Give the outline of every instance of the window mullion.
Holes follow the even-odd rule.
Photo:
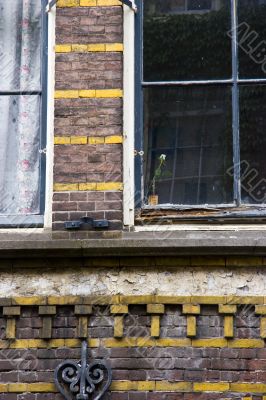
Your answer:
[[[238,46],[237,27],[238,23],[237,12],[237,0],[231,0],[231,16],[232,38],[232,75],[233,79],[232,96],[232,117],[233,139],[233,152],[234,174],[234,198],[237,205],[240,205],[241,199],[241,193],[240,170],[240,155],[239,116],[239,101],[238,78]]]

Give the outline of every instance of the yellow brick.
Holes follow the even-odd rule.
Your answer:
[[[217,304],[226,303],[227,296],[191,296],[191,303],[206,304]]]
[[[0,393],[7,393],[8,391],[8,384],[1,384],[0,382]]]
[[[157,381],[155,382],[156,386],[155,389],[156,391],[171,392],[171,391],[178,392],[187,392],[192,390],[192,384],[189,382],[177,382],[161,381]]]
[[[75,191],[79,190],[78,183],[54,183],[53,188],[54,192],[69,191]]]
[[[137,384],[136,389],[138,391],[154,391],[155,389],[155,382],[153,381],[137,381],[136,384]]]
[[[179,304],[190,303],[191,301],[191,297],[189,296],[170,296],[156,295],[155,297],[155,301],[156,303],[171,304]]]
[[[36,348],[45,348],[47,347],[47,343],[45,341],[38,339],[19,339],[14,341],[10,344],[10,348],[15,349],[19,349]]]
[[[58,137],[54,137],[54,144],[57,145],[66,145],[70,144],[70,137],[60,137],[56,136]]]
[[[152,315],[151,320],[151,337],[159,337],[160,335],[160,316],[158,315]]]
[[[95,183],[80,183],[78,186],[80,191],[87,191],[96,190],[96,188],[97,184]]]
[[[81,304],[82,302],[82,298],[79,296],[49,296],[48,299],[48,305],[70,305]]]
[[[237,310],[237,306],[235,305],[229,305],[219,304],[219,313],[224,314],[235,314]]]
[[[225,339],[219,338],[215,338],[213,339],[198,339],[192,340],[192,346],[195,347],[213,347],[220,348],[227,347],[227,340]]]
[[[84,7],[96,6],[97,4],[96,0],[80,0],[80,6],[83,6],[81,7],[86,6]]]
[[[194,316],[188,315],[187,318],[187,336],[190,337],[195,337],[196,335],[196,317]]]
[[[135,381],[132,382],[128,381],[113,381],[110,388],[112,392],[113,391],[126,391],[135,390],[137,385],[137,382]]]
[[[88,51],[91,52],[104,52],[106,48],[106,45],[104,44],[88,44],[87,47]]]
[[[105,140],[104,137],[88,137],[88,143],[92,145],[99,144],[104,144]]]
[[[59,90],[55,91],[55,99],[67,99],[78,98],[79,96],[79,91],[77,90]]]
[[[165,312],[165,308],[163,304],[147,304],[147,313],[156,314],[163,314]]]
[[[119,296],[117,295],[109,296],[111,295],[104,295],[100,296],[93,295],[89,296],[86,296],[82,298],[84,304],[104,305],[119,304]]]
[[[261,317],[260,324],[260,334],[261,338],[265,339],[266,337],[266,317]]]
[[[28,384],[24,383],[9,383],[8,386],[8,392],[15,393],[22,393],[28,391]]]
[[[46,305],[47,301],[47,299],[46,297],[38,296],[33,296],[31,297],[16,297],[12,298],[12,304],[21,306],[24,305]]]
[[[182,308],[183,315],[184,314],[191,314],[193,315],[200,314],[200,307],[199,305],[189,304],[184,304]]]
[[[75,52],[87,52],[88,46],[85,44],[86,45],[82,44],[73,44],[72,47],[72,51]]]
[[[109,136],[105,137],[105,143],[108,144],[118,144],[123,143],[123,138],[124,137],[116,135],[118,136]]]
[[[73,348],[77,348],[80,347],[80,340],[78,339],[65,339],[65,344],[64,342],[65,347]]]
[[[264,340],[258,339],[236,339],[232,340],[228,340],[228,347],[233,348],[263,348],[264,346]]]
[[[120,1],[116,0],[97,0],[97,6],[120,6],[123,4]]]
[[[234,335],[234,331],[233,316],[229,315],[225,315],[224,318],[224,337],[228,338],[232,338]]]
[[[230,383],[230,391],[235,392],[246,393],[244,392],[259,393],[266,393],[266,384],[260,383]]]
[[[14,318],[8,318],[6,324],[6,332],[5,330],[6,338],[9,339],[15,339],[16,337],[16,319]]]
[[[255,313],[257,314],[266,315],[266,305],[256,305],[255,308]]]
[[[251,305],[264,304],[264,297],[262,296],[227,296],[226,299],[226,303],[229,304],[240,304]]]
[[[94,98],[95,96],[96,91],[94,90],[79,90],[79,97],[82,98]]]
[[[154,303],[154,296],[152,295],[139,295],[133,296],[135,295],[131,295],[125,296],[127,295],[121,295],[120,298],[121,304],[145,304]]]
[[[127,314],[128,312],[128,306],[126,305],[122,305],[119,304],[115,305],[111,305],[111,314]]]
[[[53,383],[39,382],[37,383],[29,383],[27,388],[28,392],[35,393],[54,393],[58,391]]]
[[[242,400],[253,400],[252,397],[243,397]]]
[[[172,338],[160,338],[162,339],[158,339],[153,342],[153,346],[160,347],[182,347],[191,346],[191,339],[187,338],[182,338],[178,339]]]
[[[96,97],[99,98],[113,98],[122,97],[123,95],[123,93],[121,89],[99,89],[101,90],[96,90]]]
[[[55,52],[58,53],[66,53],[71,52],[72,48],[73,47],[69,44],[59,44],[61,45],[56,45],[55,48]]]
[[[123,50],[123,44],[121,43],[110,43],[112,44],[107,44],[105,45],[106,49],[106,51],[115,52],[122,52]]]
[[[193,383],[193,390],[196,392],[224,392],[229,391],[230,385],[230,384],[226,382],[222,382],[216,383],[204,382],[206,383]]]
[[[71,136],[71,144],[87,144],[87,136]]]
[[[114,337],[117,338],[122,338],[123,336],[123,330],[124,326],[123,321],[123,316],[121,315],[114,317]]]
[[[126,347],[124,348],[131,347],[135,347],[137,346],[137,342],[136,338],[130,338],[118,339],[112,338],[108,338],[106,339],[102,339],[103,346],[107,347],[108,348],[117,348],[122,347],[120,348]]]
[[[58,0],[57,5],[57,7],[78,7],[79,5],[79,0]]]
[[[113,191],[117,190],[118,191],[123,190],[123,184],[119,182],[106,182],[104,183],[97,183],[96,186],[96,190],[103,191]]]

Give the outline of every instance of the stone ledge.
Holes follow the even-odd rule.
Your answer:
[[[155,256],[174,257],[199,255],[226,256],[234,255],[245,256],[266,256],[266,235],[265,231],[252,231],[232,232],[228,231],[214,232],[191,231],[187,232],[182,231],[176,232],[141,232],[137,233],[113,232],[108,231],[104,232],[87,232],[81,231],[73,233],[66,232],[47,232],[43,231],[39,233],[35,230],[32,232],[25,230],[22,233],[9,231],[4,232],[0,232],[0,258],[15,258],[19,257],[28,258],[53,257],[141,257],[157,257]],[[87,239],[78,239],[85,234]],[[263,265],[263,259],[260,264],[260,262],[255,265]]]

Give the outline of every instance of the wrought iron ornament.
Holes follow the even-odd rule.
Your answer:
[[[100,400],[110,386],[112,378],[112,372],[104,360],[96,360],[89,364],[87,362],[87,340],[82,341],[81,360],[77,362],[71,360],[67,360],[60,364],[58,366],[55,371],[55,384],[60,392],[66,400]]]

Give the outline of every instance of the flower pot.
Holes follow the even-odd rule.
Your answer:
[[[158,195],[150,195],[148,198],[148,205],[154,205],[152,206],[158,205]]]

